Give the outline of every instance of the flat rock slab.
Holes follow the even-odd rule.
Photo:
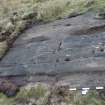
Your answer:
[[[28,30],[17,39],[13,46],[8,53],[0,63],[0,76],[32,76],[30,75],[39,76],[47,76],[51,77],[56,78],[61,81],[63,77],[63,81],[67,77],[69,77],[70,86],[71,85],[76,85],[80,84],[81,86],[85,86],[87,82],[91,81],[89,85],[103,85],[103,83],[105,75],[105,45],[104,47],[105,41],[105,31],[104,33],[105,25],[105,20],[98,20],[94,19],[94,14],[90,13],[86,13],[86,14],[69,19],[65,19],[54,21],[56,22],[36,26]],[[92,73],[89,76],[88,73]],[[100,79],[100,73],[102,74]],[[78,83],[76,82],[78,79]],[[96,75],[94,76],[91,75]],[[74,78],[77,77],[76,79]],[[87,77],[86,79],[84,78]],[[84,81],[81,80],[86,80]],[[101,81],[99,82],[96,81]]]

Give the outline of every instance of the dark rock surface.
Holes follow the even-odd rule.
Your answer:
[[[5,57],[0,63],[0,76],[29,76],[34,75],[37,80],[37,76],[42,77],[46,76],[56,78],[59,80],[63,80],[59,78],[67,77],[66,80],[68,77],[68,82],[70,82],[70,85],[77,86],[78,84],[81,86],[86,86],[86,83],[90,81],[90,82],[89,86],[93,85],[95,86],[99,85],[103,85],[104,81],[105,81],[104,77],[105,77],[105,28],[105,20],[98,20],[94,18],[94,14],[90,13],[86,13],[86,14],[72,18],[59,20],[55,21],[56,22],[36,26],[26,31],[21,37],[17,39],[13,46]],[[75,75],[74,77],[71,75]],[[75,77],[77,77],[76,81]],[[81,81],[84,80],[85,78],[85,81]],[[48,79],[47,77],[46,80]]]

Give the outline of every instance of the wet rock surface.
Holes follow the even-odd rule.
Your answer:
[[[56,80],[61,81],[57,83],[63,83],[64,80],[72,86],[86,86],[88,82],[89,83],[88,87],[93,85],[95,86],[104,84],[105,70],[105,31],[104,33],[105,25],[105,20],[98,20],[94,18],[94,14],[90,13],[86,13],[86,14],[73,18],[58,20],[52,23],[41,25],[36,26],[28,30],[19,38],[17,40],[12,47],[9,52],[5,57],[0,63],[0,76],[27,76],[31,77],[33,75],[35,80],[37,81],[48,80],[48,78],[53,78]],[[76,81],[75,78],[76,75],[77,76]],[[75,75],[73,78],[73,74]],[[85,81],[81,81],[84,80],[85,78]],[[39,79],[42,78],[44,79]]]

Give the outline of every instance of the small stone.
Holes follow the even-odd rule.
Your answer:
[[[64,61],[70,61],[70,58],[68,57],[66,57]]]

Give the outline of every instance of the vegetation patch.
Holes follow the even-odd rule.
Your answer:
[[[81,91],[79,90],[75,91],[71,91],[67,88],[63,87],[58,87],[60,88],[54,89],[56,91],[53,91],[52,95],[51,93],[50,104],[48,105],[105,105],[105,100],[101,99],[98,91],[94,90],[90,90],[86,95],[82,95]]]
[[[49,0],[43,3],[40,3],[40,5],[38,5],[38,9],[36,10],[38,10],[38,14],[37,18],[40,19],[42,19],[44,21],[49,21],[62,18],[65,17],[69,17],[73,14],[75,13],[76,14],[84,13],[85,12],[92,8],[92,7],[96,1],[94,0],[86,0],[88,1],[84,0]]]
[[[35,84],[30,84],[25,86],[21,88],[19,93],[14,97],[9,98],[4,95],[5,94],[0,93],[0,105],[31,105],[29,104],[34,105],[34,104],[37,105],[105,105],[105,100],[100,98],[99,92],[95,90],[90,90],[86,95],[82,95],[81,92],[82,91],[71,91],[67,88],[63,87],[56,88],[56,87],[52,89],[51,86],[48,85],[43,83],[37,83]]]
[[[2,41],[1,43],[0,41],[0,58],[2,58],[4,54],[5,54],[8,49],[8,45],[6,41]]]
[[[0,105],[27,105],[31,104],[40,105],[46,105],[48,101],[49,95],[50,95],[49,86],[45,84],[41,84],[37,83],[39,84],[30,84],[21,88],[19,93],[14,97],[9,97],[11,98],[6,97],[4,94],[0,93]]]

